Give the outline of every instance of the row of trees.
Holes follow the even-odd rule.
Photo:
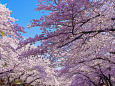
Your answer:
[[[20,32],[24,32],[24,28],[14,24],[13,21],[14,19],[10,17],[10,11],[3,5],[1,5],[0,12],[1,17],[0,24],[1,39],[0,44],[0,55],[1,59],[0,68],[0,76],[3,80],[7,79],[7,84],[18,82],[25,83],[29,85],[39,86],[41,83],[41,86],[49,85],[54,86],[115,86],[115,4],[115,0],[38,0],[39,4],[36,10],[39,11],[44,11],[49,13],[49,15],[45,15],[38,19],[33,19],[30,26],[28,25],[29,28],[34,27],[38,27],[43,31],[41,35],[37,35],[33,38],[29,38],[25,40],[21,37]],[[37,42],[41,42],[42,44],[36,47],[32,45]]]

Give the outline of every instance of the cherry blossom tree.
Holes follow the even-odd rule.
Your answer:
[[[114,59],[115,55],[115,51],[114,49],[115,47],[114,42],[115,34],[114,36],[115,28],[115,10],[114,6],[115,6],[114,0],[38,0],[39,2],[39,6],[35,9],[38,11],[45,11],[49,12],[49,15],[42,16],[40,19],[33,19],[32,24],[27,27],[31,28],[29,27],[35,27],[39,26],[43,32],[44,33],[39,36],[36,35],[35,38],[29,38],[19,44],[21,45],[17,48],[20,48],[29,43],[34,43],[40,40],[42,44],[38,47],[37,53],[47,53],[49,56],[50,61],[51,61],[54,66],[63,67],[60,74],[58,75],[64,75],[67,79],[67,77],[72,79],[72,82],[70,86],[102,86],[100,85],[113,86],[115,83],[115,70],[114,68],[115,64]]]
[[[23,38],[20,32],[21,32],[25,33],[23,28],[19,26],[14,24],[15,19],[11,17],[10,18],[11,11],[4,5],[0,4],[0,32],[1,36],[0,41],[0,85],[5,85],[5,86],[13,84],[25,84],[30,86],[31,85],[42,85],[40,86],[47,85],[54,85],[58,86],[59,82],[58,82],[54,73],[53,67],[52,69],[50,66],[50,62],[41,58],[43,56],[37,55],[33,55],[37,53],[33,51],[31,51],[29,50],[31,49],[33,50],[37,48],[29,44],[19,49],[17,49],[20,40],[21,41]],[[29,52],[30,51],[30,55]],[[28,53],[26,53],[27,51]]]
[[[115,83],[115,64],[114,57],[115,55],[110,52],[111,51],[114,49],[114,36],[113,36],[108,33],[109,34],[105,33],[103,34],[99,34],[93,38],[92,38],[87,42],[83,45],[81,47],[77,47],[78,44],[76,43],[73,44],[75,45],[71,48],[72,49],[62,53],[60,57],[65,57],[65,59],[61,59],[63,60],[58,64],[63,63],[64,65],[60,72],[60,75],[70,78],[71,76],[73,79],[72,84],[69,86],[90,86],[100,86],[102,83],[107,85],[108,86],[113,86]],[[78,50],[76,49],[78,48]]]
[[[45,15],[38,19],[33,19],[30,25],[27,26],[30,28],[39,26],[43,33],[39,36],[37,35],[33,38],[29,38],[26,40],[17,40],[22,38],[19,32],[24,32],[22,27],[17,26],[12,22],[15,20],[10,17],[10,12],[4,5],[0,5],[1,13],[0,19],[1,18],[0,24],[1,28],[0,31],[2,38],[0,42],[1,58],[1,64],[0,75],[6,75],[8,83],[14,82],[17,80],[22,80],[24,84],[26,82],[30,84],[39,84],[40,81],[42,84],[62,86],[100,86],[104,85],[109,86],[113,86],[115,83],[115,60],[114,62],[115,54],[115,22],[115,5],[114,0],[38,0],[39,4],[36,10],[39,11],[47,11],[50,15]],[[57,80],[53,70],[51,66],[55,68],[62,68],[58,71],[60,80]],[[38,55],[42,55],[49,60],[50,65],[41,59]],[[37,47],[33,47],[32,44],[39,41],[42,43]],[[66,82],[62,82],[61,79],[69,81],[70,79],[70,82],[66,84]],[[7,36],[5,41],[5,39],[4,35]],[[14,43],[14,46],[10,45]],[[59,81],[62,83],[61,83],[57,82]]]
[[[15,42],[16,42],[16,40],[22,39],[21,32],[25,33],[24,32],[24,28],[21,27],[15,24],[14,25],[15,19],[11,17],[10,16],[11,12],[7,7],[6,9],[6,5],[4,5],[0,4],[0,60],[4,58],[2,57],[5,56],[8,58],[8,56],[10,53],[10,51],[14,51],[15,53],[15,47],[14,49],[11,45],[13,44],[10,44]],[[14,39],[9,39],[12,38]],[[11,43],[9,44],[10,41]],[[2,72],[4,72],[3,70]],[[6,53],[8,54],[5,54]]]
[[[20,36],[20,32],[23,32],[24,34],[24,28],[23,28],[19,26],[14,24],[15,20],[14,18],[10,17],[11,12],[7,7],[6,9],[6,5],[4,5],[0,4],[0,61],[2,61],[2,59],[7,59],[2,57],[6,56],[8,60],[8,56],[11,54],[10,51],[14,51],[15,53],[15,47],[14,49],[11,45],[13,44],[10,44],[15,42],[16,42],[17,39],[22,39],[21,34]],[[5,72],[6,71],[2,71],[2,69],[0,69],[1,74]],[[6,70],[7,72],[13,70],[9,68],[10,69]],[[7,36],[8,37],[10,38],[8,39]],[[11,38],[12,38],[14,39],[10,39]],[[9,44],[10,41],[11,43]],[[13,56],[13,53],[12,54]],[[1,63],[2,65],[2,62]]]
[[[57,49],[58,48],[63,47],[63,46],[68,44],[74,41],[75,40],[82,38],[85,36],[84,39],[88,36],[85,35],[90,35],[88,34],[94,35],[98,33],[109,31],[114,31],[114,5],[113,0],[109,1],[105,0],[91,0],[93,1],[85,0],[42,0],[42,1],[40,0],[38,7],[36,10],[45,10],[49,12],[49,15],[47,16],[43,16],[38,20],[33,19],[32,24],[32,25],[28,27],[42,26],[41,27],[40,29],[42,29],[44,33],[39,36],[36,35],[34,39],[30,38],[29,39],[24,41],[24,44],[31,42],[34,42],[42,40],[48,40],[46,41],[41,41],[44,43],[50,47],[52,47],[49,45],[55,45]],[[54,40],[51,40],[55,38],[56,39],[56,43]],[[111,15],[110,13],[111,11]],[[64,36],[65,35],[67,36]]]
[[[24,28],[19,26],[16,24],[14,24],[15,20],[14,18],[10,17],[11,12],[7,7],[6,9],[6,5],[4,5],[0,4],[0,33],[2,36],[5,35],[12,37],[17,37],[15,38],[21,39],[22,38],[20,32],[26,33],[24,32]]]
[[[12,49],[13,51],[16,50],[12,48],[9,44],[6,37],[4,39],[4,36],[6,36],[10,38],[14,38],[15,42],[17,38],[18,41],[19,40],[23,39],[23,36],[22,38],[21,33],[25,33],[24,30],[24,28],[17,25],[18,24],[13,24],[15,23],[15,19],[11,17],[10,16],[11,12],[7,7],[6,9],[6,5],[4,5],[0,4],[0,47],[3,51],[0,51],[0,54],[4,51],[7,51],[8,48]],[[13,40],[14,39],[10,40],[13,41]]]
[[[50,66],[50,62],[46,59],[42,59],[42,56],[38,55],[28,55],[28,57],[24,56],[26,57],[20,58],[22,57],[22,53],[29,50],[29,49],[33,49],[37,47],[30,45],[26,45],[25,47],[21,48],[16,51],[16,50],[14,51],[10,48],[5,47],[7,48],[7,51],[6,51],[2,49],[1,50],[2,54],[1,52],[0,68],[0,78],[5,81],[6,81],[7,86],[8,85],[15,84],[20,84],[35,85],[33,86],[38,85],[42,85],[40,86],[46,85],[44,86],[52,85],[59,86],[59,83],[56,76],[53,68],[51,67]],[[13,38],[10,38],[6,36],[5,38],[4,36],[2,40],[1,40],[4,44],[7,43],[14,49],[17,47],[18,47],[18,40],[14,40]],[[4,84],[6,83],[1,83]]]

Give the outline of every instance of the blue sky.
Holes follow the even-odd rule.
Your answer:
[[[37,28],[39,27],[29,29],[27,28],[27,24],[31,23],[30,22],[30,20],[35,19],[41,18],[39,17],[43,15],[43,14],[37,11],[35,11],[35,7],[36,8],[38,3],[37,0],[0,0],[1,3],[3,4],[7,4],[7,8],[9,8],[12,12],[11,16],[15,18],[16,19],[17,19],[19,20],[15,22],[21,26],[25,27],[27,29],[25,30],[27,33],[22,35],[26,38],[30,36],[30,37],[34,37],[35,34],[39,34],[42,32]]]

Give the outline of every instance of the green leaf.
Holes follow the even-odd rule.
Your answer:
[[[0,34],[2,36],[6,35],[5,34],[5,33],[1,31]]]
[[[22,81],[20,80],[16,81],[13,83],[17,85],[19,84],[22,84]]]
[[[7,67],[9,65],[5,62],[6,63],[2,64],[3,67]]]

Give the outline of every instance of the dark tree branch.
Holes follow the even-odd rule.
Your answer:
[[[83,23],[79,26],[81,27],[85,24],[91,20],[100,16],[100,14],[99,14],[95,16],[86,20],[82,20],[82,21],[76,23],[76,24]],[[76,35],[74,32],[74,28],[75,30],[74,26],[75,28],[74,21],[74,17],[72,15],[72,34],[75,35]]]
[[[35,81],[41,78],[37,78],[28,83],[29,85]]]
[[[111,54],[115,54],[115,52],[110,52]]]
[[[35,73],[31,74],[30,74],[27,76],[26,77],[24,81],[25,82],[26,82],[28,78],[34,74]]]
[[[78,33],[78,34],[82,34],[76,37],[72,40],[69,42],[62,45],[57,48],[59,48],[63,47],[71,43],[76,40],[80,39],[83,35],[94,33],[98,33],[110,31],[115,31],[115,29],[111,28],[112,29],[104,30],[100,30],[88,31],[83,31]],[[77,35],[77,34],[76,33],[76,35]]]
[[[83,35],[84,34],[80,34],[80,35],[76,37],[72,40],[71,41],[66,43],[62,45],[57,47],[58,48],[60,48],[69,44],[76,40],[81,38]]]
[[[115,20],[115,18],[111,18],[111,20]]]
[[[22,73],[17,77],[12,80],[11,83],[15,81],[17,79],[21,79],[19,78],[25,74],[25,72]]]
[[[56,0],[54,0],[54,1],[54,2],[57,6],[58,4]]]
[[[9,73],[13,72],[13,69],[9,69],[11,70],[5,71],[0,73],[0,75],[3,74]]]
[[[99,86],[93,81],[92,80],[92,79],[86,75],[79,72],[77,72],[77,73],[82,75],[88,79],[94,86]]]
[[[99,64],[99,69],[101,74],[100,75],[100,76],[105,82],[107,86],[113,86],[111,82],[110,75],[109,73],[109,77],[106,76],[101,69],[100,65]]]

